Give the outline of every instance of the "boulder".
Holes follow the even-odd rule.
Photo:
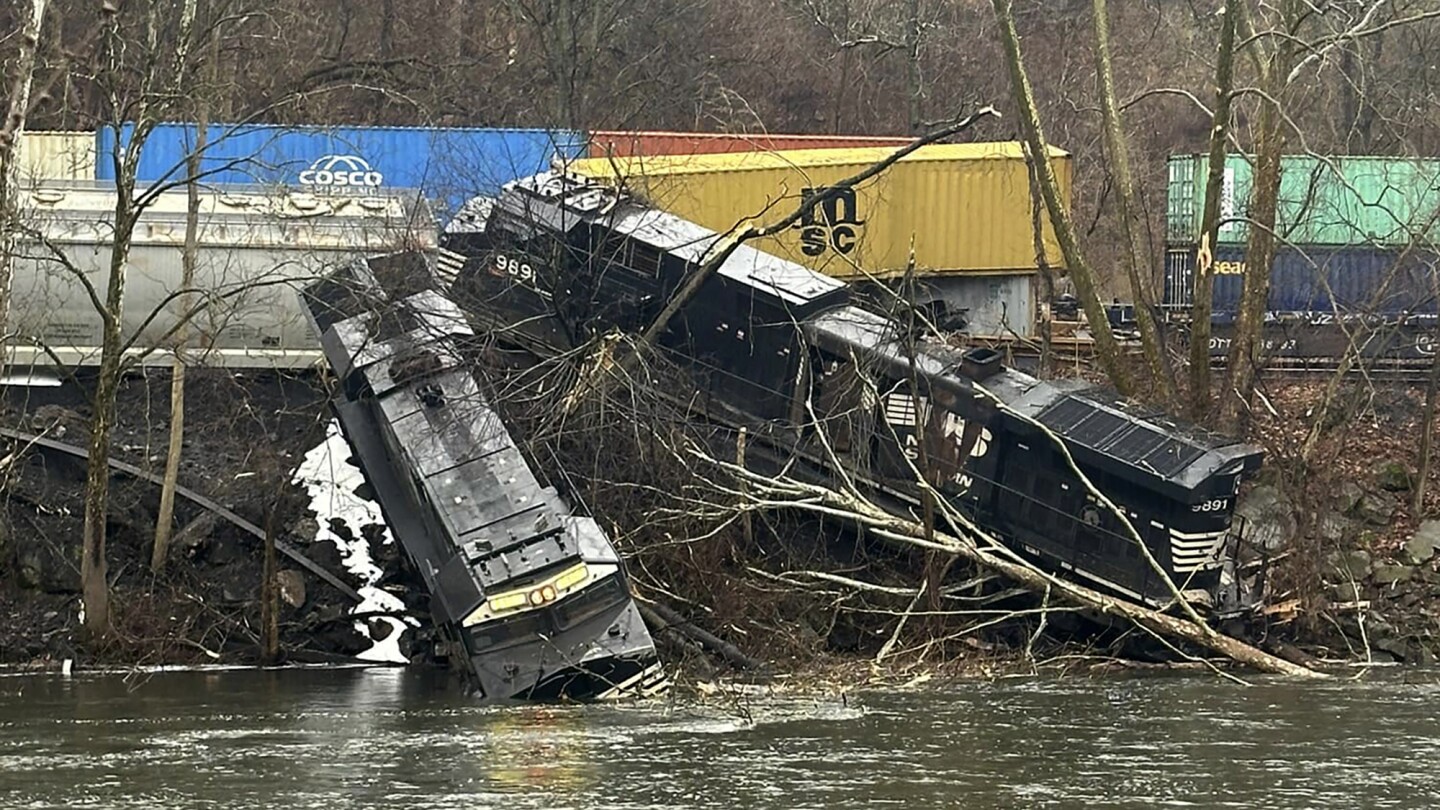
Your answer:
[[[1339,581],[1347,583],[1352,579],[1362,580],[1370,574],[1372,562],[1371,555],[1363,549],[1354,549],[1344,552],[1334,552],[1327,556],[1327,568],[1332,572],[1339,575]]]
[[[278,587],[280,599],[293,608],[301,608],[306,602],[306,589],[303,575],[296,569],[282,569],[276,573],[276,583]]]
[[[1351,515],[1363,499],[1365,494],[1363,488],[1353,481],[1346,480],[1339,486],[1336,495],[1335,509],[1342,515]]]
[[[13,555],[16,583],[23,588],[58,594],[78,593],[80,589],[80,549],[78,543],[73,544],[74,548],[62,548],[42,536],[21,534],[13,537]]]
[[[1383,493],[1371,493],[1365,495],[1353,511],[1356,518],[1371,526],[1386,527],[1390,525],[1393,519],[1396,504],[1393,498]]]
[[[1382,651],[1389,654],[1397,661],[1404,662],[1409,656],[1409,643],[1403,638],[1382,638],[1371,641],[1372,651]]]
[[[394,631],[394,626],[391,622],[385,621],[378,617],[373,617],[367,623],[367,627],[370,637],[377,642],[387,639]]]
[[[1337,546],[1343,542],[1346,537],[1352,534],[1351,522],[1340,514],[1328,513],[1319,518],[1315,526],[1316,535],[1330,547]]]
[[[1391,492],[1402,492],[1410,489],[1412,485],[1411,477],[1408,467],[1397,461],[1390,460],[1380,463],[1375,469],[1375,477],[1377,485],[1383,490]]]
[[[1244,517],[1247,522],[1247,538],[1257,547],[1271,552],[1283,549],[1295,537],[1298,527],[1293,504],[1276,486],[1265,484],[1254,487],[1240,502],[1236,509],[1236,514]]]
[[[1381,585],[1391,585],[1410,580],[1416,569],[1412,566],[1397,563],[1377,562],[1372,565],[1371,574],[1375,583]]]
[[[1415,565],[1420,565],[1429,561],[1440,548],[1440,520],[1428,520],[1422,522],[1414,535],[1405,545],[1405,553],[1408,563]]]

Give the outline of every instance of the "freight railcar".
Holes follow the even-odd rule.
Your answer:
[[[1334,362],[1356,342],[1363,357],[1388,361],[1423,360],[1433,355],[1433,330],[1440,307],[1440,255],[1432,248],[1440,205],[1440,160],[1354,156],[1321,157],[1297,155],[1283,157],[1275,231],[1279,241],[1270,274],[1261,349],[1270,358],[1301,362]],[[1244,156],[1228,156],[1225,166],[1218,242],[1213,246],[1212,357],[1228,355],[1248,265],[1246,208],[1251,193],[1253,166]],[[1182,323],[1190,318],[1206,183],[1207,155],[1184,155],[1170,158],[1163,304],[1172,320]]]
[[[474,337],[459,308],[432,289],[389,302],[365,262],[340,270],[304,291],[305,306],[339,382],[332,404],[343,431],[396,539],[407,553],[431,595],[431,613],[484,699],[576,700],[659,693],[667,684],[649,633],[632,598],[623,561],[595,519],[574,514],[553,488],[542,487],[462,357],[461,344]]]
[[[1173,597],[1161,573],[1186,590],[1188,597],[1226,612],[1241,609],[1249,599],[1236,576],[1240,537],[1232,520],[1241,479],[1259,467],[1262,450],[1167,419],[1080,382],[1048,382],[999,365],[999,355],[981,348],[964,352],[909,337],[899,323],[850,303],[847,284],[742,244],[671,323],[661,343],[671,356],[689,366],[715,420],[764,436],[791,459],[835,474],[832,451],[847,475],[895,498],[901,510],[918,498],[917,472],[988,530],[1052,568],[1142,602],[1163,605]],[[645,325],[718,240],[717,233],[570,175],[543,175],[507,185],[479,238],[455,240],[473,253],[456,283],[456,299],[484,325],[542,350],[571,346],[604,330]],[[917,470],[923,444],[926,469]]]
[[[385,193],[393,189],[415,189],[424,194],[442,216],[452,215],[461,203],[475,194],[496,194],[505,182],[549,168],[554,159],[572,160],[585,150],[585,133],[563,130],[498,128],[386,127],[213,123],[206,127],[207,144],[200,165],[209,182],[283,187],[318,194]],[[186,156],[194,151],[199,137],[197,124],[178,122],[155,126],[145,139],[136,172],[142,183],[171,181],[183,176]],[[98,180],[114,180],[114,150],[130,145],[134,130],[132,123],[116,127],[102,127],[95,133]]]
[[[248,186],[206,185],[200,195],[194,289],[184,298],[182,251],[185,242],[187,195],[182,188],[159,193],[138,219],[127,261],[121,328],[131,356],[166,365],[177,352],[189,363],[240,368],[303,368],[320,360],[319,342],[307,324],[296,290],[332,268],[373,252],[435,247],[439,234],[428,208],[414,193],[393,192],[362,197],[329,197]],[[8,326],[15,333],[8,348],[8,363],[23,366],[87,366],[99,363],[102,321],[89,294],[90,286],[103,293],[109,281],[115,196],[113,184],[51,181],[25,188],[20,193],[21,234],[16,249]],[[178,327],[188,312],[183,343]]]

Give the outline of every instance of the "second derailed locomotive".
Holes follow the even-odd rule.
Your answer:
[[[847,284],[740,244],[668,324],[658,344],[689,369],[708,414],[719,423],[748,428],[794,459],[823,466],[838,463],[873,490],[916,502],[920,475],[977,524],[1048,568],[1137,601],[1161,607],[1174,599],[1169,577],[1189,600],[1225,616],[1246,608],[1255,595],[1241,584],[1239,534],[1233,522],[1239,484],[1263,461],[1261,449],[1175,421],[1081,380],[1044,380],[1002,365],[998,353],[981,347],[963,351],[917,335],[912,323],[852,301]],[[580,177],[548,173],[510,183],[480,221],[452,229],[447,244],[469,258],[455,285],[456,299],[488,328],[542,350],[567,350],[609,330],[642,330],[713,252],[721,235]]]

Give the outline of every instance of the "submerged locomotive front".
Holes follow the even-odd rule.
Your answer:
[[[430,289],[389,302],[364,264],[343,269],[305,290],[302,296],[339,383],[332,404],[343,431],[397,541],[403,546],[430,593],[433,618],[485,699],[576,700],[659,693],[667,686],[652,640],[632,598],[624,565],[605,533],[592,518],[573,514],[553,488],[541,486],[461,355],[461,343],[474,334],[453,302]]]

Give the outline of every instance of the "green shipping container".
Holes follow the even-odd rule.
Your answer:
[[[1283,157],[1276,232],[1291,244],[1402,246],[1425,234],[1440,239],[1440,160],[1365,156],[1322,158],[1299,155]],[[1200,239],[1208,165],[1208,155],[1172,155],[1168,165],[1167,212],[1167,242],[1173,246],[1195,245]],[[1246,156],[1229,155],[1226,162],[1221,208],[1220,245],[1244,244],[1250,232],[1245,220],[1251,194],[1253,165]]]

